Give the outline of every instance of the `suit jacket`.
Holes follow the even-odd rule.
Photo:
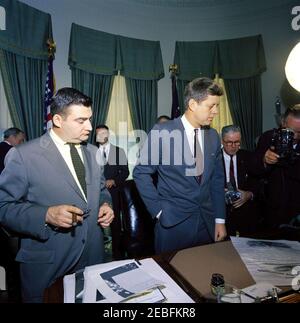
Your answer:
[[[250,233],[257,231],[259,223],[260,214],[259,213],[257,201],[259,190],[259,180],[253,175],[254,163],[254,153],[246,150],[241,149],[236,153],[237,161],[236,165],[237,167],[237,180],[238,188],[245,191],[249,191],[253,193],[253,199],[248,201],[239,208],[233,208],[230,204],[226,208],[227,212],[227,216],[226,221],[227,231],[229,235],[235,235],[237,230],[242,235]],[[224,155],[222,154],[223,158],[224,171],[225,173],[225,168]],[[226,187],[226,180],[223,186]]]
[[[215,218],[225,218],[224,187],[224,173],[222,163],[221,148],[219,137],[216,131],[213,129],[204,130],[204,170],[200,186],[195,176],[186,176],[192,174],[191,170],[195,168],[194,158],[189,146],[181,118],[177,118],[169,122],[155,126],[149,134],[147,140],[142,148],[138,165],[134,168],[133,176],[139,191],[150,214],[155,218],[162,209],[162,211],[159,221],[165,227],[171,227],[183,221],[193,215],[202,217],[208,231],[214,240]],[[158,179],[157,188],[154,186],[151,175],[158,172]],[[175,140],[164,140],[171,134]],[[150,161],[152,158],[152,165]]]
[[[27,299],[39,298],[45,288],[72,269],[85,251],[86,265],[90,265],[102,262],[104,256],[102,231],[97,223],[98,209],[104,201],[111,202],[110,196],[105,187],[101,168],[96,160],[97,147],[90,145],[82,146],[84,162],[86,170],[87,203],[83,196],[63,158],[48,133],[41,137],[14,148],[8,156],[6,167],[0,177],[0,224],[9,228],[22,235],[21,246],[16,258],[21,264],[21,274],[23,291]],[[57,230],[49,225],[45,225],[45,217],[48,207],[63,204],[75,205],[83,210],[90,209],[90,213],[84,220],[82,224],[71,230]]]
[[[124,183],[128,176],[129,175],[128,164],[125,152],[122,148],[110,144],[110,146],[107,164],[104,165],[104,176],[107,180],[112,178],[115,182],[117,187],[119,187]]]
[[[13,146],[10,145],[6,142],[4,141],[0,143],[0,174],[1,174],[4,168],[4,163],[5,157],[8,152]]]

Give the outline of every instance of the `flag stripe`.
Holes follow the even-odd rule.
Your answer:
[[[178,117],[181,115],[179,105],[178,93],[176,83],[176,78],[175,74],[173,74],[171,75],[172,87],[172,101],[171,118],[173,119]]]
[[[44,107],[44,131],[46,131],[52,128],[52,117],[50,111],[50,107],[52,100],[52,99],[54,92],[54,84],[53,63],[53,57],[49,57],[48,64],[48,68],[46,82],[45,88]]]

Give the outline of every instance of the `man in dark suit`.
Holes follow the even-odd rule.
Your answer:
[[[230,125],[222,128],[221,134],[223,147],[223,161],[226,178],[225,185],[225,191],[238,192],[240,193],[240,197],[236,199],[232,197],[232,204],[229,198],[226,208],[226,228],[229,235],[241,235],[243,236],[258,231],[259,227],[259,213],[257,201],[259,184],[258,179],[253,176],[253,165],[254,153],[240,148],[241,140],[241,131],[239,127],[234,125]]]
[[[269,130],[262,134],[258,142],[256,153],[258,164],[256,168],[258,172],[262,172],[266,180],[265,191],[265,195],[266,199],[265,204],[266,228],[277,228],[282,224],[286,224],[290,222],[292,218],[300,214],[300,197],[299,199],[300,184],[300,103],[286,110],[282,118],[282,126],[292,130],[294,134],[294,140],[293,145],[294,157],[288,158],[284,158],[280,157],[279,153],[274,146],[273,140],[274,130]]]
[[[85,143],[92,129],[90,121],[92,114],[91,99],[75,89],[69,88],[64,88],[59,90],[53,99],[51,106],[53,129],[41,137],[14,148],[10,152],[7,156],[5,169],[0,178],[0,224],[22,235],[21,240],[21,246],[16,257],[20,265],[23,300],[27,302],[42,302],[44,289],[50,286],[57,278],[85,267],[103,262],[104,254],[104,248],[102,231],[100,227],[108,227],[113,219],[113,211],[110,206],[111,198],[104,185],[104,179],[101,166],[97,159],[97,147]]]
[[[121,200],[120,191],[129,174],[127,158],[123,149],[114,145],[109,142],[109,128],[105,125],[98,125],[96,129],[96,140],[99,145],[99,152],[104,165],[104,176],[106,180],[105,183],[106,187],[111,194],[113,207],[115,217],[110,227],[111,228],[112,242],[112,251],[113,259],[116,260],[123,259],[125,256],[122,243],[122,230],[120,210],[121,210]]]
[[[4,141],[0,143],[0,174],[1,174],[4,168],[4,160],[6,155],[11,148],[24,142],[25,136],[24,132],[18,128],[12,127],[4,131]]]
[[[222,160],[220,138],[214,129],[208,127],[217,113],[222,89],[209,78],[198,78],[189,83],[186,87],[184,95],[185,109],[184,116],[162,124],[156,124],[150,132],[141,152],[139,162],[132,173],[141,196],[149,212],[156,221],[155,230],[155,245],[156,253],[181,249],[224,239],[226,235],[225,222],[224,175]],[[155,188],[151,175],[158,172],[158,181]]]

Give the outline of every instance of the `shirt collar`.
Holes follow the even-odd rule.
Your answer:
[[[223,153],[225,158],[229,160],[230,160],[231,156],[231,155],[227,154],[223,148]],[[236,153],[235,155],[232,155],[234,160],[236,157]]]
[[[49,134],[51,138],[52,138],[56,145],[64,147],[68,143],[62,139],[62,138],[57,135],[53,129],[50,129],[50,130]],[[81,146],[80,144],[75,144],[76,149],[77,148]]]
[[[198,129],[196,128],[194,128],[184,115],[181,118],[181,120],[185,129],[186,133],[190,134],[194,134],[194,129]]]

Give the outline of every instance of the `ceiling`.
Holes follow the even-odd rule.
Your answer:
[[[152,6],[169,7],[191,7],[189,8],[196,7],[207,7],[219,5],[224,5],[229,4],[240,3],[248,0],[130,0],[130,2]]]

